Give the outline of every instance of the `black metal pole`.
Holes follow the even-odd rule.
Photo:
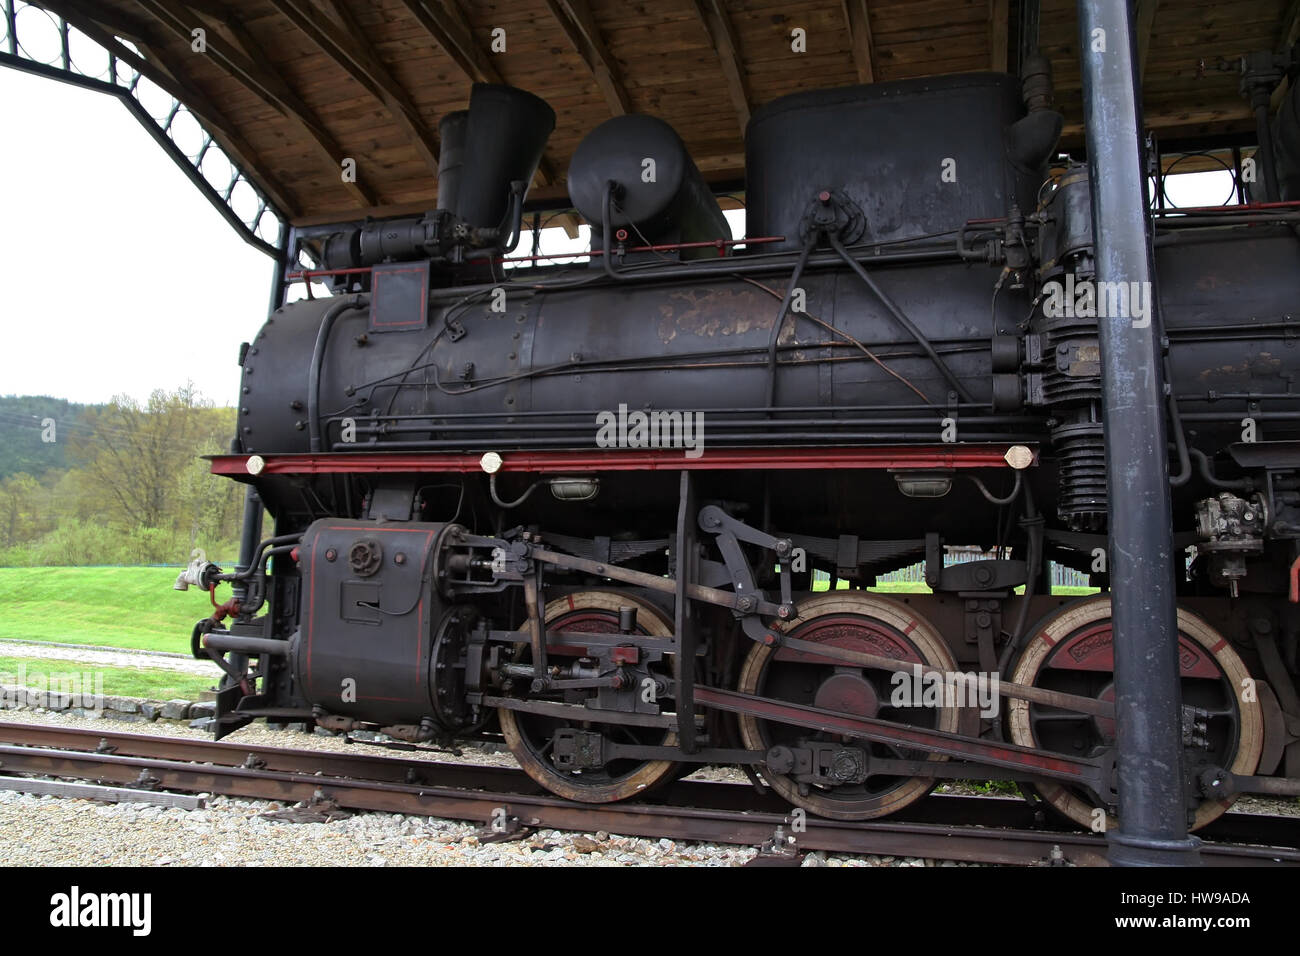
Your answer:
[[[1118,759],[1119,828],[1110,834],[1109,859],[1115,865],[1198,865],[1200,840],[1188,836],[1184,781],[1171,507],[1164,413],[1164,385],[1158,344],[1161,326],[1154,292],[1152,239],[1146,207],[1141,121],[1132,8],[1127,0],[1079,0],[1080,57],[1099,292],[1115,282],[1149,296],[1147,317],[1099,316],[1108,493]]]
[[[263,506],[258,492],[251,484],[246,489],[241,530],[239,553],[236,571],[241,573],[246,571],[253,566],[257,559],[258,547],[261,541],[263,514]],[[243,581],[237,581],[231,585],[235,597],[242,602],[246,592],[246,586]]]
[[[295,229],[286,222],[281,227],[274,264],[268,310],[268,314],[272,314],[285,303],[288,283],[286,277],[291,268],[290,254],[296,250]]]

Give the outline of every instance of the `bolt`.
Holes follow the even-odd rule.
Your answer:
[[[333,548],[329,548],[325,553],[325,557],[327,561],[332,562],[336,560],[337,556],[337,551]]]
[[[399,552],[394,555],[394,560],[397,565],[404,565],[406,562],[406,554]]]

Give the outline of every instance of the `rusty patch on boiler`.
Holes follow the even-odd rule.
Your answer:
[[[1283,361],[1270,353],[1262,352],[1238,364],[1218,366],[1207,369],[1199,373],[1199,379],[1207,380],[1221,376],[1228,377],[1247,376],[1253,378],[1277,377],[1282,371]]]
[[[657,327],[658,335],[664,344],[670,344],[680,332],[703,338],[740,337],[755,331],[770,331],[779,306],[775,301],[748,289],[735,290],[722,289],[708,292],[689,290],[672,293],[661,307]],[[794,340],[794,324],[788,316],[781,337],[781,344],[788,344]]]

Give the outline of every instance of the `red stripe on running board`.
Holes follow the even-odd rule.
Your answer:
[[[1008,468],[1005,455],[1012,444],[978,444],[845,448],[762,448],[705,450],[698,458],[687,458],[680,449],[527,452],[502,452],[502,472],[560,473],[574,471],[657,471],[765,469],[774,470]],[[444,472],[481,473],[481,455],[410,452],[335,452],[316,454],[263,455],[259,476],[316,474]],[[247,478],[250,455],[219,455],[210,457],[212,474]]]

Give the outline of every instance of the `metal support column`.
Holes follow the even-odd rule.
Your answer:
[[[296,250],[295,229],[286,223],[282,223],[274,261],[268,315],[273,313],[284,305],[288,288],[287,274],[292,270],[291,254]]]
[[[1149,290],[1151,308],[1145,322],[1125,315],[1099,317],[1108,493],[1118,759],[1119,827],[1110,836],[1109,860],[1116,865],[1198,865],[1200,840],[1188,836],[1183,759],[1171,506],[1164,412],[1164,387],[1159,345],[1161,326],[1153,284],[1154,264],[1146,202],[1136,48],[1132,8],[1127,0],[1079,0],[1080,57],[1097,263],[1098,302],[1109,283],[1123,283],[1126,289]]]

